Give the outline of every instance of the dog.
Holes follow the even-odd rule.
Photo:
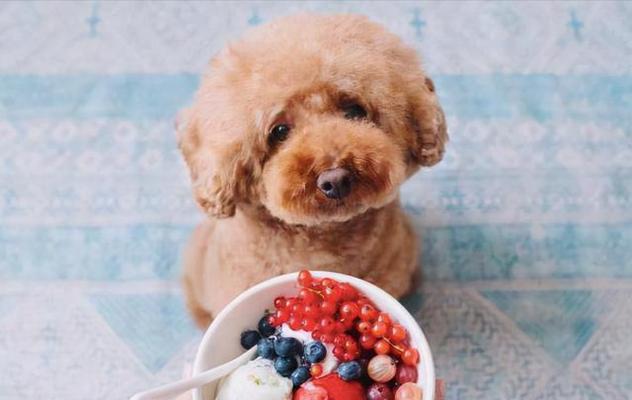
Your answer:
[[[362,16],[304,14],[284,17],[253,29],[240,40],[226,47],[212,59],[191,106],[180,113],[177,124],[179,147],[189,170],[196,201],[209,218],[197,227],[185,251],[183,281],[187,305],[199,327],[205,327],[232,298],[251,286],[270,277],[307,268],[345,273],[373,282],[398,298],[410,291],[418,260],[417,238],[399,203],[399,186],[422,167],[430,167],[441,160],[448,137],[445,118],[433,85],[422,69],[416,52],[380,25]]]

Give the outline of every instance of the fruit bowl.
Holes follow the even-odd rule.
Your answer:
[[[193,375],[197,374],[231,360],[244,352],[239,340],[241,333],[256,324],[266,310],[274,309],[273,300],[279,296],[295,296],[297,291],[297,272],[276,277],[263,282],[245,291],[225,307],[216,317],[205,333],[196,355],[193,368]],[[423,400],[434,400],[435,388],[435,375],[432,355],[427,340],[415,319],[397,300],[375,285],[354,277],[337,273],[321,271],[311,271],[315,278],[329,277],[341,282],[348,282],[365,295],[381,310],[390,314],[392,318],[408,330],[411,346],[418,348],[420,361],[417,366],[418,374],[417,384],[423,389]],[[214,400],[218,383],[215,382],[194,390],[193,395],[194,400]]]

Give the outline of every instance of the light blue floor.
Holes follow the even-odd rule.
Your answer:
[[[293,3],[85,2],[0,2],[0,399],[124,399],[137,390],[179,377],[200,339],[185,313],[177,280],[180,250],[199,216],[190,197],[187,175],[177,151],[172,127],[175,112],[189,101],[206,62],[217,49],[248,27],[297,10],[349,11],[365,13],[388,26],[421,51],[445,109],[452,139],[443,163],[414,177],[403,189],[403,201],[422,236],[425,285],[405,301],[429,337],[440,377],[446,379],[448,399],[592,399],[615,400],[632,398],[632,117],[632,3],[584,2],[391,3],[338,1]]]

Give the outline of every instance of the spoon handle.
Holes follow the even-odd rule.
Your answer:
[[[206,371],[196,376],[168,384],[163,385],[153,389],[138,393],[131,397],[130,400],[165,400],[173,398],[180,394],[190,390],[204,385],[221,378],[228,374],[251,359],[257,349],[254,347],[249,350],[238,357],[226,363]]]

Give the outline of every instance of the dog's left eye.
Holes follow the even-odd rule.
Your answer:
[[[350,119],[362,119],[367,117],[367,113],[365,109],[360,105],[356,103],[352,103],[342,107],[343,113],[344,111],[345,118]]]

